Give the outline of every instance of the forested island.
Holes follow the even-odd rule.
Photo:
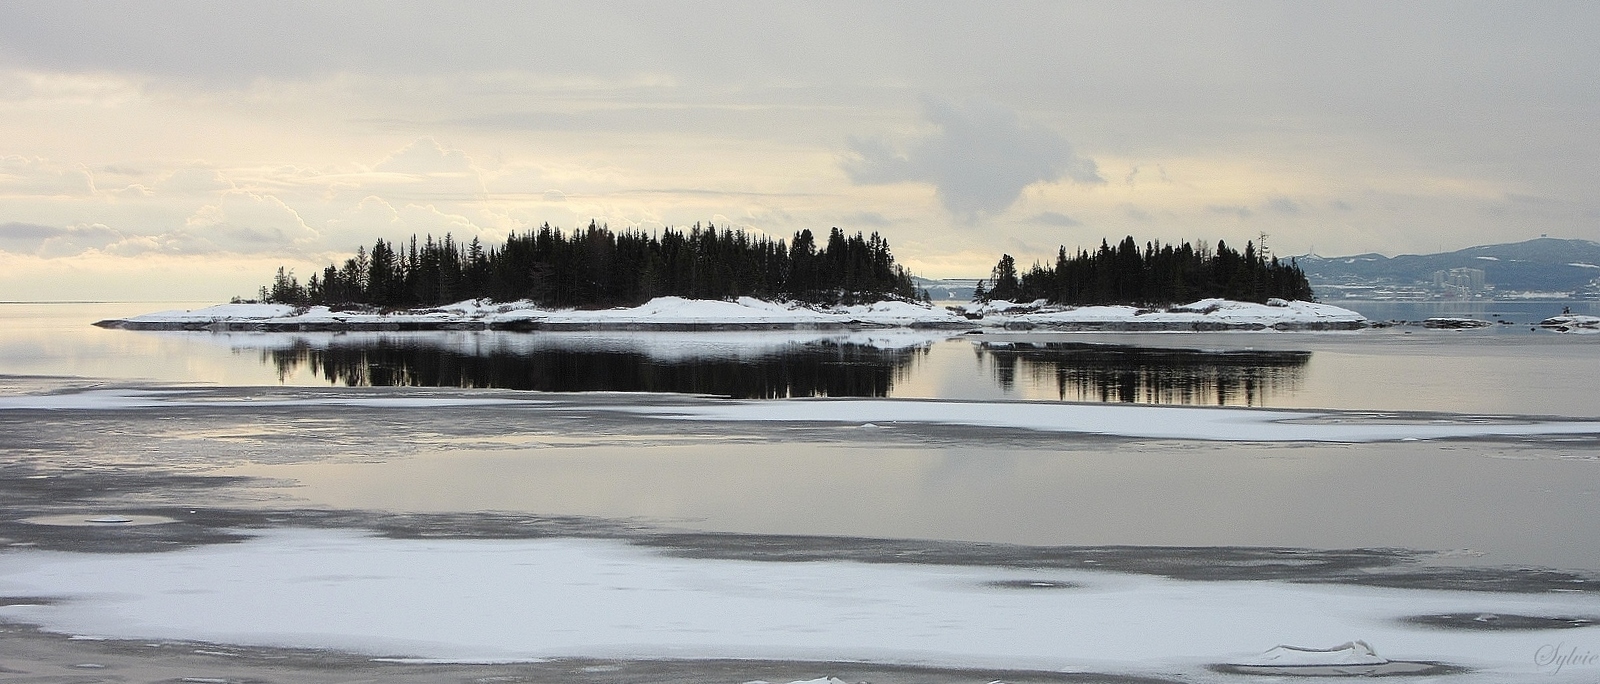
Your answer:
[[[388,309],[427,307],[467,300],[528,301],[547,307],[598,308],[637,305],[661,296],[700,300],[731,300],[741,297],[822,305],[927,300],[927,294],[917,290],[908,271],[896,264],[887,241],[877,233],[848,235],[835,226],[820,246],[810,230],[796,232],[791,242],[698,223],[687,231],[668,228],[655,235],[632,229],[616,232],[592,221],[587,228],[566,232],[546,224],[536,230],[510,234],[503,245],[486,247],[476,238],[462,245],[447,234],[441,239],[415,236],[398,246],[381,239],[338,266],[331,264],[302,284],[292,272],[280,268],[272,284],[261,288],[258,302],[302,306],[366,306]],[[1214,249],[1206,245],[1146,243],[1142,249],[1131,235],[1115,245],[1103,240],[1097,251],[1080,250],[1071,256],[1062,245],[1054,263],[1020,272],[1012,255],[1003,255],[974,297],[976,301],[1046,302],[1061,305],[1170,305],[1211,298],[1260,303],[1273,299],[1311,301],[1314,295],[1303,271],[1294,263],[1268,257],[1250,241],[1241,253],[1219,241]]]
[[[549,226],[510,235],[501,246],[426,236],[398,244],[381,239],[338,265],[332,264],[302,283],[284,267],[255,300],[189,310],[173,310],[96,322],[108,328],[226,332],[591,331],[845,331],[911,329],[973,332],[981,329],[1091,331],[1353,330],[1368,324],[1359,313],[1311,301],[1311,290],[1298,266],[1265,256],[1252,242],[1240,253],[1223,244],[1138,245],[1132,237],[1072,256],[1062,247],[1054,264],[1019,273],[1013,256],[1004,255],[972,304],[935,306],[896,262],[884,237],[831,229],[821,244],[808,229],[796,233],[791,241],[707,225],[649,233],[631,229],[618,232],[594,223],[570,233]]]
[[[1147,242],[1142,250],[1130,235],[1114,246],[1104,240],[1097,251],[1080,250],[1070,258],[1065,246],[1060,247],[1053,267],[1037,264],[1021,275],[1011,254],[1003,255],[987,280],[979,284],[974,300],[1037,301],[1076,306],[1116,304],[1161,305],[1211,298],[1262,303],[1272,299],[1311,301],[1314,295],[1305,274],[1292,259],[1288,264],[1267,256],[1249,241],[1241,254],[1219,241],[1213,251],[1203,242],[1197,247],[1187,242],[1177,245]]]
[[[448,234],[442,239],[412,237],[407,247],[378,239],[370,251],[363,248],[341,266],[330,265],[303,284],[281,267],[272,285],[260,289],[260,301],[301,306],[362,304],[386,308],[430,306],[472,299],[533,302],[550,307],[604,307],[640,304],[662,296],[707,300],[723,300],[745,297],[835,305],[919,298],[908,271],[895,263],[887,241],[877,234],[848,236],[835,227],[820,246],[809,229],[798,232],[790,242],[699,223],[687,231],[668,228],[655,235],[632,229],[618,232],[592,222],[587,228],[566,233],[547,224],[536,230],[513,234],[499,247],[484,247],[477,238],[461,245]]]

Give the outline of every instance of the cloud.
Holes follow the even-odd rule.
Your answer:
[[[1301,209],[1300,205],[1292,199],[1282,196],[1278,196],[1270,199],[1264,205],[1267,209],[1281,214],[1290,215],[1300,214]]]
[[[489,240],[495,236],[465,216],[443,212],[432,205],[407,204],[397,208],[379,197],[369,195],[354,207],[327,221],[321,235],[323,244],[337,251],[354,251],[358,245],[367,245],[378,238],[399,242],[413,235],[441,238],[448,233],[461,242],[470,241],[474,236]]]
[[[481,172],[462,150],[445,147],[431,137],[422,137],[381,161],[372,169],[376,172],[360,180],[361,187],[391,200],[420,201],[467,201],[483,197],[486,192]]]
[[[296,211],[275,196],[233,191],[225,194],[217,204],[204,206],[188,218],[183,229],[165,237],[162,251],[211,251],[216,250],[250,252],[287,248],[314,240],[319,237],[318,233],[307,225]]]
[[[1253,215],[1253,211],[1247,207],[1240,205],[1210,205],[1205,208],[1209,213],[1226,215],[1231,214],[1236,216],[1240,219],[1246,219]]]
[[[1140,181],[1140,175],[1144,170],[1146,165],[1142,164],[1135,164],[1122,180],[1127,186],[1133,186]],[[1155,164],[1154,166],[1158,174],[1157,179],[1162,183],[1173,183],[1163,164]]]
[[[214,195],[221,192],[234,189],[235,185],[216,169],[190,166],[178,169],[157,185],[157,191],[163,194],[180,195]]]
[[[0,224],[0,240],[12,241],[41,240],[63,234],[68,230],[57,227],[15,222]]]
[[[462,150],[447,149],[431,137],[422,137],[377,164],[374,170],[417,175],[456,174],[475,173],[471,162]]]
[[[959,104],[928,97],[923,102],[924,117],[939,130],[900,150],[882,138],[854,138],[850,142],[854,157],[842,163],[847,175],[856,184],[927,183],[934,185],[941,202],[951,213],[969,218],[1001,212],[1010,207],[1031,184],[1067,179],[1076,183],[1094,184],[1105,183],[1094,160],[1078,155],[1069,142],[1058,133],[1022,119],[1015,111],[986,101],[970,101]]]
[[[1031,222],[1054,226],[1071,227],[1083,226],[1082,222],[1062,213],[1050,211],[1046,211],[1035,215],[1029,219]]]
[[[0,223],[0,250],[16,254],[30,254],[49,257],[75,255],[94,249],[102,249],[124,239],[123,235],[101,224],[92,224],[63,227],[17,222]]]
[[[844,217],[843,222],[847,224],[864,225],[876,227],[886,227],[892,224],[892,221],[880,213],[874,212],[857,212]]]
[[[95,194],[93,179],[88,172],[80,168],[62,168],[42,158],[33,158],[12,155],[0,157],[0,194],[7,195],[57,197],[71,196],[76,197],[90,196]]]

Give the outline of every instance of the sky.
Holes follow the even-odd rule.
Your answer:
[[[473,2],[50,2],[0,3],[0,301],[93,299],[206,300],[252,294],[282,264],[306,276],[374,241],[420,234],[495,242],[538,225],[655,229],[709,223],[787,238],[800,229],[881,232],[901,262],[923,277],[981,277],[1007,252],[1024,264],[1127,235],[1144,240],[1266,241],[1271,254],[1427,253],[1542,236],[1600,240],[1600,2],[905,2]]]

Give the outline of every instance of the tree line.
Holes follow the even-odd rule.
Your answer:
[[[1114,246],[1104,240],[1097,251],[1080,250],[1073,256],[1061,245],[1053,265],[1036,264],[1021,274],[1012,255],[1003,255],[986,281],[980,282],[974,300],[1033,301],[1043,299],[1055,304],[1078,305],[1129,304],[1174,304],[1215,297],[1241,301],[1265,302],[1269,298],[1310,301],[1314,295],[1305,274],[1292,259],[1287,262],[1268,257],[1250,241],[1240,253],[1219,240],[1214,250],[1202,241],[1197,247],[1187,242],[1177,245],[1146,242],[1142,250],[1131,235]]]
[[[848,235],[834,227],[820,246],[810,230],[799,231],[790,242],[700,223],[686,231],[669,228],[657,235],[631,229],[618,232],[592,222],[586,228],[565,232],[546,224],[537,229],[509,235],[501,246],[485,246],[476,238],[462,245],[449,234],[436,241],[431,235],[396,245],[379,238],[369,250],[363,247],[341,265],[331,264],[302,284],[292,272],[280,267],[272,284],[260,289],[260,301],[298,305],[368,305],[387,308],[428,306],[480,298],[502,301],[529,300],[552,307],[597,307],[639,304],[661,295],[700,299],[727,299],[742,296],[833,304],[921,297],[908,271],[895,263],[887,241],[876,233]]]

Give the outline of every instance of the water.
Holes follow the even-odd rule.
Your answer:
[[[1017,401],[1335,409],[1324,421],[1483,422],[1487,416],[1600,418],[1600,337],[1527,329],[1549,304],[1461,311],[1448,304],[1367,314],[1409,320],[1452,314],[1518,322],[1456,332],[1412,326],[1325,333],[1089,334],[872,332],[852,333],[435,333],[221,334],[101,330],[92,321],[189,304],[0,304],[0,394],[71,392],[111,384],[180,392],[186,404],[127,410],[0,410],[0,585],[15,593],[23,575],[56,579],[49,606],[0,605],[0,618],[31,621],[63,633],[176,638],[426,656],[441,643],[523,643],[524,631],[484,627],[487,616],[541,619],[485,588],[507,578],[557,595],[589,591],[598,599],[574,611],[634,626],[639,578],[668,578],[658,597],[673,602],[748,605],[753,595],[795,596],[789,614],[733,618],[822,636],[888,596],[874,592],[833,622],[805,622],[812,608],[838,605],[840,593],[813,589],[818,576],[934,557],[963,559],[973,580],[955,588],[947,565],[916,566],[915,586],[934,593],[913,611],[922,617],[957,591],[1049,623],[1049,635],[1012,633],[1018,622],[999,618],[997,644],[1044,643],[973,663],[1082,669],[1076,660],[1016,660],[1061,643],[1094,644],[1101,633],[1135,635],[1138,648],[1111,660],[1117,672],[1184,675],[1185,681],[1219,681],[1201,666],[1289,642],[1318,648],[1367,637],[1385,654],[1472,664],[1493,653],[1483,681],[1549,681],[1528,663],[1548,634],[1414,626],[1403,619],[1504,612],[1533,620],[1594,614],[1600,563],[1600,444],[1593,435],[1319,444],[1136,438],[866,420],[745,424],[646,417],[633,410],[814,397],[968,400],[960,411],[1005,412]],[[727,681],[753,681],[752,658],[875,659],[848,648],[799,653],[723,640],[672,653],[674,658],[737,657]],[[1015,594],[1042,577],[1059,596],[1112,607],[1095,623],[1043,612]],[[697,639],[732,624],[721,614],[628,633],[638,643]],[[638,656],[582,629],[556,624],[582,657]],[[91,642],[60,641],[40,659],[58,669],[104,657]],[[544,554],[570,543],[596,545],[606,560],[581,573]],[[392,625],[446,625],[405,643],[361,640]],[[213,606],[239,623],[220,635],[185,601]],[[1147,639],[1156,614],[1184,616],[1194,624]],[[1236,415],[1203,408],[1175,412],[1116,407],[1118,415]],[[513,405],[446,406],[433,398],[515,398]],[[1375,583],[1389,587],[1358,615],[1347,601]],[[1304,590],[1318,597],[1292,606],[1250,596]],[[569,571],[570,591],[526,567],[542,563]],[[341,621],[309,623],[296,601],[319,605]],[[1195,600],[1236,608],[1236,623],[1221,624]],[[140,675],[144,679],[219,678],[199,669]],[[1189,645],[1178,633],[1237,637],[1223,645]],[[464,569],[432,575],[424,559],[455,559]],[[230,679],[277,676],[245,663]],[[961,635],[981,614],[940,622]],[[27,634],[11,630],[0,641],[8,656]],[[89,579],[118,590],[76,596]],[[910,621],[887,633],[913,635],[930,624]],[[371,399],[415,399],[410,407],[363,404]],[[775,563],[845,558],[869,563]],[[64,563],[88,580],[61,580]],[[793,682],[821,671],[767,678]],[[1121,586],[1134,598],[1096,593]],[[1092,570],[1116,557],[1116,573]],[[397,563],[395,550],[423,549]]]
[[[0,368],[6,374],[53,375],[248,386],[413,386],[559,391],[666,392],[760,399],[810,396],[1036,400],[1574,416],[1600,416],[1600,396],[1589,380],[1600,376],[1600,336],[1561,334],[1521,325],[1451,331],[1409,326],[1339,333],[1025,334],[946,335],[904,331],[868,333],[542,333],[488,332],[295,334],[139,332],[94,328],[95,320],[188,305],[135,304],[0,304]],[[1520,320],[1532,320],[1560,305],[1515,303]],[[1409,317],[1427,318],[1417,304],[1407,304]]]

